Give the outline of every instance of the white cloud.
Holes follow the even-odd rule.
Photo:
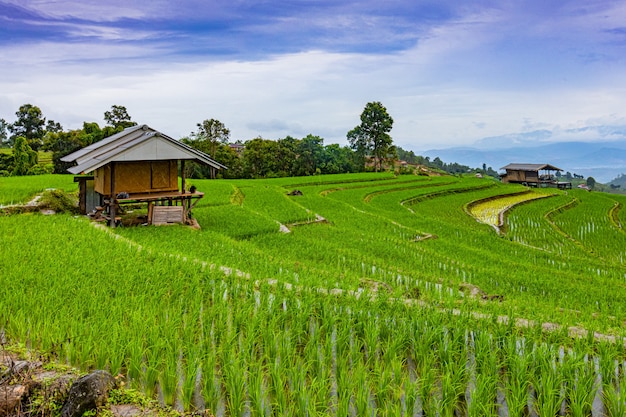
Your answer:
[[[111,0],[94,2],[77,0],[59,0],[55,1],[43,0],[31,0],[26,3],[22,0],[4,0],[5,3],[11,4],[40,15],[57,19],[63,19],[72,18],[100,22],[109,22],[118,20],[122,18],[133,18],[138,19],[144,17],[150,10],[150,4],[159,4],[159,1],[149,2],[144,4],[125,0]]]
[[[80,128],[83,121],[102,121],[102,114],[114,104],[126,106],[135,121],[148,124],[175,137],[187,136],[203,119],[218,118],[231,130],[233,140],[257,137],[277,138],[289,135],[300,137],[310,133],[324,137],[327,143],[345,143],[345,133],[359,123],[359,116],[367,101],[382,101],[395,121],[392,137],[401,146],[418,150],[445,146],[469,144],[484,137],[544,129],[552,131],[557,140],[568,135],[593,140],[593,131],[573,131],[585,126],[620,125],[614,121],[626,117],[626,83],[621,62],[569,71],[568,65],[578,64],[573,60],[562,58],[547,62],[524,62],[524,57],[534,57],[528,44],[519,55],[514,46],[507,49],[503,39],[523,40],[531,35],[516,33],[520,26],[532,25],[532,37],[548,36],[550,42],[562,36],[541,34],[550,29],[545,20],[537,21],[526,15],[516,22],[510,10],[492,9],[469,13],[455,21],[414,29],[422,36],[413,48],[397,53],[331,53],[320,50],[272,56],[254,61],[223,59],[217,56],[171,56],[173,44],[162,42],[155,43],[101,42],[128,37],[127,33],[94,25],[73,28],[77,35],[98,38],[97,42],[54,43],[48,42],[2,47],[5,58],[0,64],[0,116],[10,121],[21,104],[30,103],[40,106],[46,116],[62,123],[65,128]],[[85,18],[104,12],[93,5],[72,11],[73,2],[61,2],[55,13],[45,1],[33,5],[43,12]],[[137,7],[138,11],[119,12],[110,19],[138,15],[151,10]],[[575,16],[553,29],[571,28],[579,17]],[[150,38],[153,33],[136,31],[134,40]],[[561,72],[569,77],[562,82]],[[599,11],[594,19],[601,20]]]

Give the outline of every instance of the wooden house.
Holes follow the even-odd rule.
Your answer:
[[[500,169],[507,171],[500,175],[502,183],[518,183],[534,187],[548,187],[571,188],[571,182],[561,182],[557,180],[556,173],[563,170],[549,164],[512,163]]]
[[[207,155],[145,125],[137,125],[88,146],[62,158],[63,162],[73,162],[77,164],[67,170],[74,174],[92,174],[74,178],[80,185],[80,207],[85,213],[95,209],[90,205],[96,202],[103,207],[104,212],[111,225],[115,225],[120,204],[148,203],[148,223],[153,224],[184,222],[189,221],[191,209],[204,194],[200,192],[191,192],[186,189],[184,162],[191,160],[219,169],[227,168]],[[182,179],[179,189],[179,165]]]

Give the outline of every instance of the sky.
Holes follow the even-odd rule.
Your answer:
[[[318,135],[329,143],[346,144],[346,133],[360,123],[359,117],[367,102],[380,101],[395,121],[391,133],[395,144],[414,151],[460,146],[491,146],[518,141],[626,141],[626,1],[560,0],[510,0],[478,1],[438,0],[288,0],[284,1],[210,0],[0,0],[0,117],[12,123],[20,106],[27,103],[40,107],[45,117],[59,122],[66,130],[81,128],[84,120],[104,125],[103,114],[114,105],[124,105],[135,122],[148,125],[175,138],[188,136],[203,119],[219,119],[231,132],[231,140],[272,139]]]

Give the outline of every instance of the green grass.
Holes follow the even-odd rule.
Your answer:
[[[47,217],[36,214],[0,217],[3,255],[0,259],[0,326],[11,340],[30,344],[59,360],[89,369],[106,368],[126,375],[130,386],[154,398],[159,389],[168,403],[180,401],[191,410],[194,391],[199,390],[212,413],[223,404],[227,415],[338,415],[353,409],[357,414],[410,415],[420,407],[427,414],[497,415],[497,391],[505,394],[510,408],[530,406],[543,415],[559,407],[565,395],[572,407],[588,415],[598,369],[610,376],[603,379],[606,406],[619,410],[624,384],[619,366],[626,357],[621,337],[625,336],[626,265],[621,252],[626,247],[620,196],[574,190],[552,190],[554,197],[530,201],[509,210],[502,235],[469,215],[466,208],[476,202],[517,193],[521,186],[500,184],[489,179],[354,174],[268,180],[192,180],[205,197],[192,212],[202,227],[201,231],[182,226],[105,229],[92,226],[86,218],[63,215]],[[617,338],[617,343],[569,334],[574,329],[581,334],[586,330]],[[37,177],[22,177],[25,190],[38,189]],[[491,300],[470,296],[469,286],[496,298]],[[49,179],[73,185],[70,176],[54,176]],[[290,233],[280,233],[279,224],[289,225]],[[465,401],[466,389],[473,391],[471,403]],[[301,196],[286,195],[295,188],[303,192]]]
[[[22,177],[0,177],[0,205],[20,204],[28,202],[36,195],[49,188],[61,189],[69,192],[77,190],[78,186],[73,180],[74,175],[63,175],[50,174],[46,175],[42,175]]]

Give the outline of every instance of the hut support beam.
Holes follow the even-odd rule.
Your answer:
[[[180,162],[181,170],[181,180],[182,178],[181,185],[181,193],[183,193],[184,195],[186,188],[186,184],[185,165],[185,160],[181,160]]]
[[[115,169],[116,163],[112,161],[110,171],[111,171],[110,180],[111,182],[110,186],[111,194],[109,202],[110,227],[115,228],[116,226],[116,202],[115,179]]]

